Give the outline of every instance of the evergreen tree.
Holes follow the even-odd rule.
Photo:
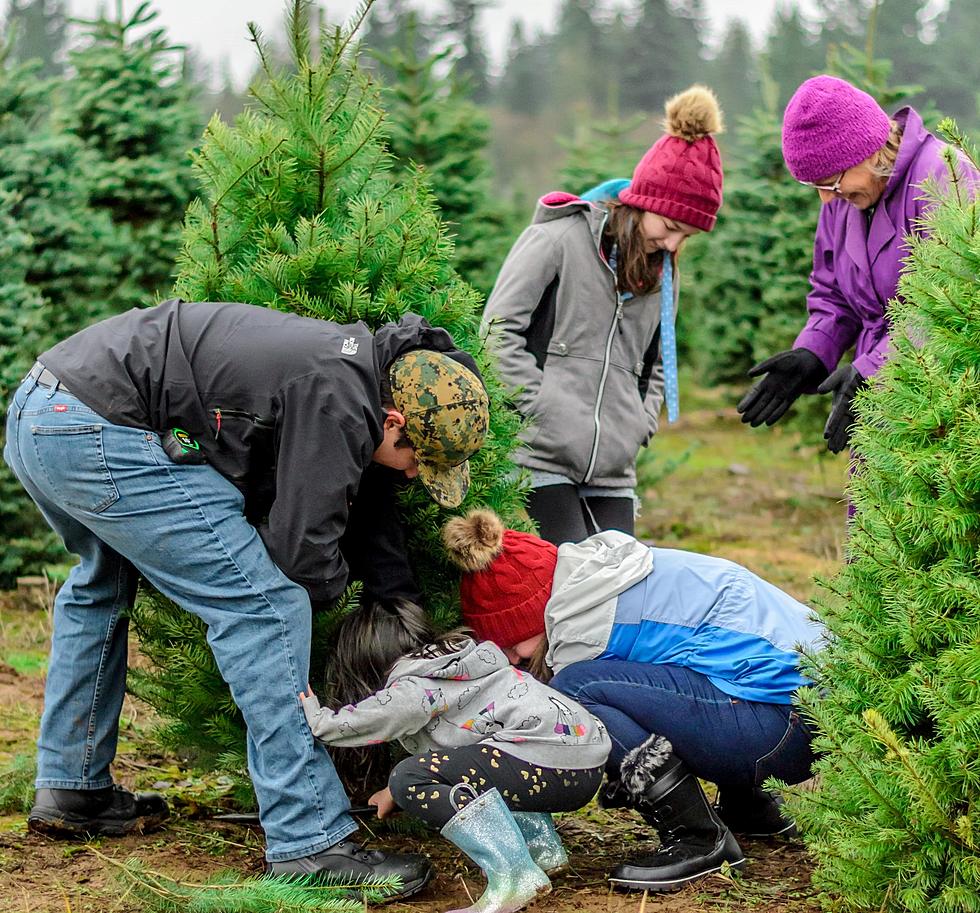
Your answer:
[[[362,61],[362,67],[376,73],[383,83],[391,83],[397,76],[384,62],[386,55],[405,49],[409,28],[412,32],[412,45],[411,52],[417,59],[423,59],[432,53],[434,37],[432,25],[418,13],[409,0],[387,0],[387,2],[374,4],[365,20],[361,46],[371,54]]]
[[[760,105],[759,75],[755,54],[747,27],[740,18],[732,18],[729,23],[720,51],[707,69],[709,82],[715,89],[722,109],[729,122],[733,123]]]
[[[573,118],[582,121],[591,116],[594,111],[600,110],[608,95],[607,84],[607,62],[602,35],[594,17],[596,12],[594,0],[564,0],[558,12],[558,28],[551,41],[552,73],[550,100],[566,121]]]
[[[505,67],[496,89],[496,99],[510,111],[525,115],[537,115],[546,108],[550,95],[550,75],[547,46],[542,38],[530,42],[526,37],[523,23],[519,20],[513,20]]]
[[[817,791],[796,791],[790,806],[818,863],[813,880],[838,910],[890,913],[968,913],[980,910],[980,872],[977,850],[980,822],[980,584],[976,555],[980,529],[976,443],[980,436],[980,298],[980,209],[955,171],[955,154],[951,150],[949,191],[931,190],[940,202],[926,220],[927,234],[912,240],[908,266],[899,284],[900,299],[891,305],[893,355],[857,401],[858,420],[852,441],[862,457],[849,491],[857,510],[848,541],[848,561],[827,585],[818,609],[830,632],[828,644],[808,665],[816,686],[801,691],[800,703],[818,728]],[[968,150],[975,167],[980,165],[975,149]],[[949,136],[956,137],[954,124],[945,122]]]
[[[452,54],[452,47],[426,57],[417,56],[416,23],[413,15],[406,24],[402,49],[386,54],[373,52],[393,77],[383,91],[382,100],[387,116],[388,146],[398,163],[396,173],[406,178],[414,166],[424,166],[442,216],[455,236],[454,264],[462,276],[485,295],[489,293],[511,241],[504,209],[492,200],[487,152],[489,125],[487,118],[468,98],[451,70],[445,77],[436,73]]]
[[[935,40],[929,51],[929,63],[921,79],[927,86],[929,99],[942,111],[957,118],[963,125],[980,126],[980,56],[976,53],[980,44],[980,23],[975,0],[949,0],[948,7],[938,16]]]
[[[344,322],[362,319],[374,328],[411,310],[448,329],[460,345],[474,353],[484,373],[491,399],[491,423],[486,445],[471,461],[472,483],[465,505],[487,504],[518,525],[523,493],[513,482],[509,454],[516,441],[517,417],[508,407],[478,335],[480,298],[452,269],[452,249],[424,176],[417,171],[398,181],[385,146],[387,131],[378,93],[350,53],[354,28],[323,33],[319,55],[315,52],[307,25],[305,0],[294,0],[288,19],[293,65],[287,73],[273,70],[255,26],[250,26],[265,72],[250,90],[256,104],[229,126],[216,117],[209,124],[194,166],[203,194],[187,210],[176,292],[186,299],[242,301]],[[175,720],[170,735],[192,737],[200,763],[241,766],[245,744],[241,721],[213,664],[200,621],[158,597],[141,599],[134,613],[135,626],[156,670],[135,679],[135,690]],[[458,617],[457,578],[444,558],[438,532],[446,513],[414,485],[403,496],[411,559],[435,623],[447,626]],[[330,632],[356,597],[353,590],[340,606],[317,617],[313,669],[320,669],[331,648]]]
[[[482,35],[478,28],[478,21],[482,12],[493,5],[494,0],[445,0],[447,8],[441,31],[447,37],[462,50],[456,62],[457,77],[461,80],[468,82],[472,98],[476,101],[482,103],[487,101],[489,96],[489,64]]]
[[[91,208],[87,177],[94,161],[77,137],[51,132],[46,118],[56,83],[38,78],[39,61],[12,65],[6,53],[0,53],[0,174],[2,269],[7,292],[0,300],[0,390],[4,400],[41,351],[104,314],[104,302],[117,282],[116,237],[108,217]],[[45,565],[66,560],[63,548],[7,468],[0,463],[0,548],[4,552],[0,573],[0,588],[8,588],[19,573],[39,573]]]
[[[38,73],[41,78],[61,76],[64,70],[63,53],[66,38],[67,22],[66,0],[10,0],[5,23],[5,33],[13,39],[12,60],[22,62],[36,60],[40,61]]]
[[[87,176],[91,187],[91,204],[107,213],[119,235],[121,282],[107,303],[112,311],[147,305],[166,291],[172,281],[182,215],[194,191],[188,153],[197,136],[198,116],[186,92],[180,50],[169,44],[162,29],[151,27],[157,15],[148,1],[139,3],[131,15],[124,15],[123,0],[117,0],[116,19],[100,18],[86,23],[86,44],[69,56],[75,74],[65,85],[64,100],[55,118],[59,129],[78,137],[94,157]]]
[[[617,177],[628,178],[651,142],[649,135],[644,139],[637,139],[641,126],[649,122],[645,115],[635,115],[624,120],[614,119],[593,122],[578,127],[572,138],[559,138],[559,142],[566,150],[567,156],[560,172],[559,186],[572,193],[580,194],[608,179]]]
[[[699,79],[703,81],[700,36],[696,31],[699,19],[690,15],[680,16],[666,0],[638,0],[634,21],[627,33],[625,44],[619,49],[617,77],[621,84],[621,98],[624,111],[660,111],[666,99]]]
[[[781,110],[801,83],[820,70],[823,63],[823,57],[816,40],[807,27],[796,2],[789,4],[782,4],[776,9],[766,44],[765,57],[767,71],[778,87],[778,106]]]

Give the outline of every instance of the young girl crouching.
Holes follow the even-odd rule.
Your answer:
[[[522,908],[538,894],[551,890],[549,876],[568,862],[549,813],[576,810],[589,802],[598,790],[611,744],[603,725],[579,705],[511,665],[494,642],[476,643],[464,629],[437,636],[417,605],[373,603],[345,620],[338,638],[338,656],[361,684],[365,698],[335,711],[321,707],[313,692],[300,696],[314,738],[327,745],[354,747],[398,740],[410,754],[390,774],[388,787],[370,798],[381,819],[402,808],[437,828],[484,871],[489,885],[472,909],[485,913],[511,913]]]

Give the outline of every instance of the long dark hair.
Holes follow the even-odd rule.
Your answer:
[[[383,688],[394,664],[406,656],[432,657],[451,654],[461,648],[469,634],[468,629],[458,629],[441,634],[436,631],[423,608],[408,600],[379,601],[371,601],[346,617],[338,628],[328,678],[332,683],[333,698],[340,705],[355,703]]]
[[[659,288],[661,277],[662,257],[659,252],[647,253],[640,225],[642,211],[622,203],[611,201],[607,205],[610,212],[603,233],[603,240],[610,248],[614,242],[617,248],[617,282],[619,290],[637,295],[649,294]]]

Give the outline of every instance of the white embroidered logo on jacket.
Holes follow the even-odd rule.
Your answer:
[[[360,344],[356,341],[356,337],[349,337],[344,340],[342,347],[341,353],[345,355],[356,355]]]

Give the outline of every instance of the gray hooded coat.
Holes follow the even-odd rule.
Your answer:
[[[304,711],[315,738],[330,745],[360,746],[398,740],[410,753],[418,754],[434,748],[449,748],[486,743],[524,761],[553,768],[582,770],[603,765],[612,745],[603,725],[576,702],[534,679],[529,674],[510,665],[500,648],[490,641],[478,643],[468,639],[456,653],[433,657],[406,657],[394,665],[384,689],[357,703],[334,711],[321,707],[315,696],[303,697]]]
[[[526,445],[514,458],[525,468],[558,473],[580,484],[613,487],[634,486],[636,454],[657,430],[663,395],[663,373],[660,349],[660,291],[620,301],[614,275],[601,250],[601,238],[608,211],[571,195],[555,193],[541,199],[531,225],[521,234],[503,265],[484,314],[484,327],[497,358],[497,368],[523,416],[531,421],[521,438]]]

